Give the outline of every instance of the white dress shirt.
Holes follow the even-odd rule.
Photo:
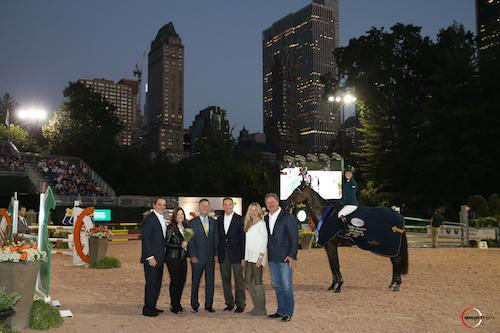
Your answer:
[[[162,228],[163,234],[164,239],[166,236],[166,223],[165,219],[163,215],[157,212],[155,211],[157,210],[153,210],[153,212],[157,217],[160,222]],[[147,257],[146,260],[149,260],[155,257],[153,256],[149,256],[151,257]]]
[[[231,223],[232,217],[233,219],[234,212],[229,215],[224,214],[224,226],[225,234],[227,234]]]
[[[157,210],[153,210],[153,211],[159,220],[162,228],[163,234],[164,239],[166,236],[166,222],[164,217],[163,215],[155,211]]]
[[[281,207],[278,207],[278,210],[274,213],[270,213],[269,211],[269,227],[271,235],[273,234],[274,227],[276,222],[277,218],[281,211]]]
[[[265,266],[267,257],[267,247],[268,237],[265,222],[262,220],[253,225],[246,233],[245,236],[245,260],[249,262],[256,263],[261,253],[265,254],[262,259],[262,265]]]

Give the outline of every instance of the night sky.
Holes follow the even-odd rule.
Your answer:
[[[185,45],[185,128],[191,124],[197,112],[208,105],[218,105],[227,110],[231,126],[235,126],[235,136],[244,124],[250,131],[262,131],[262,59],[261,32],[276,20],[309,4],[308,0],[157,0],[153,1],[107,0],[68,1],[64,0],[0,1],[0,94],[11,93],[22,107],[41,106],[51,112],[57,110],[63,99],[62,91],[68,82],[83,78],[104,78],[116,81],[125,77],[133,78],[132,70],[160,28],[171,20]],[[434,37],[438,30],[456,21],[465,25],[466,29],[475,32],[475,0],[459,0],[420,1],[412,0],[340,0],[340,34],[341,46],[346,45],[349,40],[362,34],[372,26],[388,28],[397,22],[410,23],[423,27],[423,34]],[[145,57],[143,82],[147,82],[147,56]]]

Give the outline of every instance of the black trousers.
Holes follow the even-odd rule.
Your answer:
[[[185,258],[166,258],[166,264],[170,277],[169,294],[170,292],[171,305],[172,309],[177,310],[181,310],[181,300],[182,294],[186,280],[187,270],[187,262]]]
[[[150,266],[147,262],[144,265],[145,279],[146,283],[145,288],[145,296],[143,312],[153,312],[156,307],[157,301],[160,293],[162,280],[163,276],[163,264],[158,263],[155,267]]]
[[[212,261],[205,263],[200,263],[192,264],[192,278],[191,301],[191,307],[194,309],[198,309],[199,306],[198,295],[200,281],[204,271],[205,273],[205,309],[213,307],[214,285],[214,277],[215,263]]]

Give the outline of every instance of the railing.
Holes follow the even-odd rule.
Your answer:
[[[57,195],[56,193],[56,200],[57,204],[64,205],[73,205],[74,201],[79,201],[81,206],[93,205],[106,206],[135,207],[151,207],[153,202],[158,196],[136,196],[128,195],[115,197],[97,196],[77,196]],[[178,197],[164,197],[167,202],[167,207],[176,207],[178,203]]]
[[[8,170],[0,170],[0,176],[15,176],[24,177],[28,176],[28,175],[27,171]]]

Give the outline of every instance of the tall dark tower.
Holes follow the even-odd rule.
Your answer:
[[[269,144],[274,147],[280,147],[275,151],[280,154],[299,148],[299,153],[310,153],[326,151],[334,138],[338,127],[333,108],[322,95],[323,88],[320,82],[320,76],[330,72],[335,75],[336,71],[333,52],[339,45],[339,37],[338,0],[313,0],[313,2],[295,13],[290,14],[277,21],[270,27],[263,31],[263,109],[264,131]],[[295,91],[288,86],[295,80],[296,86]],[[281,75],[274,73],[281,70]],[[295,111],[292,104],[296,104]],[[294,119],[291,123],[290,117]]]
[[[183,149],[183,129],[184,107],[183,97],[184,85],[184,46],[172,23],[168,23],[160,29],[151,44],[151,49],[148,55],[148,81],[147,108],[145,112],[145,122],[146,132],[144,136],[144,147],[150,152],[166,152],[174,160],[182,159]]]

